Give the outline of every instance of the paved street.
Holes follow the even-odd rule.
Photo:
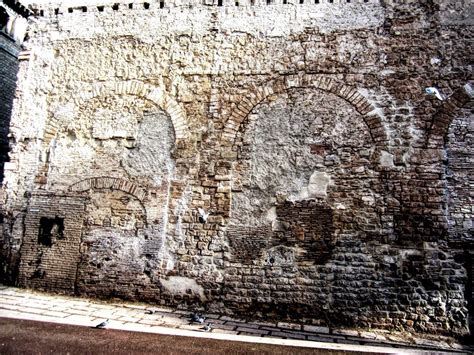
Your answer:
[[[214,353],[245,353],[254,351],[261,353],[295,353],[294,349],[280,348],[282,346],[290,346],[298,348],[298,354],[317,349],[323,350],[368,352],[397,353],[431,350],[467,353],[471,351],[449,338],[437,336],[420,338],[404,333],[392,333],[381,331],[362,331],[347,329],[332,329],[325,327],[276,322],[262,322],[236,319],[215,314],[205,314],[207,321],[212,323],[212,330],[207,332],[202,329],[203,325],[190,323],[190,312],[142,304],[121,302],[114,303],[42,293],[2,286],[0,292],[0,338],[5,347],[0,353],[22,352],[35,349],[37,345],[55,352],[70,347],[77,352],[95,352],[94,347],[103,346],[106,352],[124,351],[153,352],[157,345],[162,343],[161,351],[171,353],[179,348],[180,352],[194,353],[204,347]],[[110,320],[106,330],[93,329],[93,327],[106,319]],[[35,322],[25,322],[20,320],[37,321],[55,323],[47,325]],[[276,352],[275,346],[282,352]],[[79,328],[70,326],[83,326]],[[161,334],[158,339],[156,334]],[[111,341],[105,339],[116,339]]]
[[[281,354],[348,354],[353,352],[347,351],[294,347],[271,344],[259,344],[246,342],[230,341],[181,336],[176,336],[108,329],[96,329],[87,327],[13,319],[0,318],[0,353],[5,354],[46,353],[63,353],[76,354],[99,353],[130,354],[130,353],[177,354],[268,354],[276,355]]]

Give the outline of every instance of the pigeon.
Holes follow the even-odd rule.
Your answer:
[[[199,216],[199,222],[202,223],[206,223],[208,216],[209,218],[209,213],[206,213],[202,208],[198,208]]]
[[[430,64],[433,65],[439,65],[442,61],[442,59],[437,57],[434,57],[430,59]]]
[[[468,83],[464,85],[464,89],[465,91],[471,98],[474,97],[474,88]]]
[[[150,315],[155,313],[155,311],[153,310],[147,310],[146,309],[145,314],[150,314]]]
[[[203,324],[206,318],[199,314],[196,313],[191,315],[191,322],[200,323],[198,324]]]
[[[440,100],[443,101],[445,99],[443,95],[441,93],[439,89],[435,87],[429,87],[425,89],[425,91],[427,94],[434,95]]]
[[[210,332],[212,329],[212,325],[211,323],[207,323],[207,325],[202,328],[205,332]]]
[[[102,329],[106,328],[109,323],[109,319],[108,319],[103,322],[95,326],[95,328]]]

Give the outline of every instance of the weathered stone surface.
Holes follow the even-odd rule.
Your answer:
[[[472,166],[472,103],[463,88],[471,74],[472,9],[467,2],[320,1],[316,3],[232,2],[150,2],[149,7],[107,0],[98,4],[91,0],[83,5],[65,1],[54,5],[36,5],[36,21],[30,21],[29,38],[25,45],[32,55],[21,63],[9,134],[11,150],[0,195],[1,278],[30,287],[102,297],[118,297],[184,307],[201,307],[212,313],[249,315],[286,323],[305,323],[302,331],[323,332],[333,325],[412,330],[434,333],[466,334],[472,298],[464,293],[472,277]],[[423,90],[435,84],[448,97],[443,103]]]
[[[2,181],[4,176],[4,170],[10,170],[12,167],[9,162],[9,144],[8,135],[16,84],[19,65],[19,60],[21,49],[21,44],[24,38],[26,27],[26,18],[28,11],[21,4],[13,2],[7,4],[3,2],[0,5],[0,79],[2,84],[0,88],[0,181]]]

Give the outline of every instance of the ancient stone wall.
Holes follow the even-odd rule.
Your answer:
[[[8,162],[8,153],[9,147],[7,138],[8,134],[13,101],[16,84],[16,76],[18,69],[18,63],[17,58],[19,49],[15,42],[6,34],[0,31],[0,78],[2,83],[2,87],[0,90],[0,100],[1,104],[0,113],[0,181],[3,180],[4,168],[5,162]]]
[[[29,16],[29,11],[22,5],[13,1],[0,1],[0,80],[1,84],[0,89],[0,182],[3,182],[4,175],[4,171],[10,169],[15,169],[15,164],[10,164],[9,153],[10,148],[9,135],[9,130],[13,104],[16,89],[17,77],[19,66],[19,60],[25,59],[25,52],[21,53],[22,47],[22,42],[25,35],[27,24],[26,18]],[[12,250],[10,242],[3,239],[4,220],[9,212],[4,209],[4,192],[2,188],[0,191],[0,279],[11,280],[11,274],[15,273],[10,266],[9,261]]]
[[[2,189],[4,197],[3,244],[8,246],[8,275],[23,286],[102,297],[118,297],[175,305],[204,308],[211,311],[303,321],[308,323],[410,330],[463,335],[468,332],[469,257],[463,251],[472,244],[472,89],[468,85],[471,76],[472,6],[469,2],[352,0],[316,1],[227,1],[135,3],[110,2],[37,6],[29,32],[30,60],[22,62],[10,133],[12,138],[11,169],[6,174]],[[438,86],[444,95],[444,101],[424,92],[429,86]]]

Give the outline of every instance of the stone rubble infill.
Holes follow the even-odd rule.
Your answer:
[[[90,326],[94,326],[106,319],[110,319],[109,328],[148,332],[160,327],[179,329],[185,331],[204,332],[203,328],[204,324],[195,324],[190,321],[190,311],[176,310],[157,306],[128,303],[110,303],[94,300],[74,298],[60,295],[54,295],[10,287],[0,286],[0,317],[25,319]],[[212,329],[210,333],[226,335],[248,336],[258,338],[270,338],[306,341],[308,344],[312,342],[325,343],[336,345],[349,344],[356,346],[376,347],[378,349],[385,347],[395,348],[399,350],[429,350],[457,352],[471,352],[473,348],[462,346],[453,339],[439,336],[428,339],[405,334],[380,331],[360,331],[352,329],[332,329],[324,326],[304,325],[282,322],[275,322],[247,321],[217,314],[204,314],[206,321],[212,323]]]

